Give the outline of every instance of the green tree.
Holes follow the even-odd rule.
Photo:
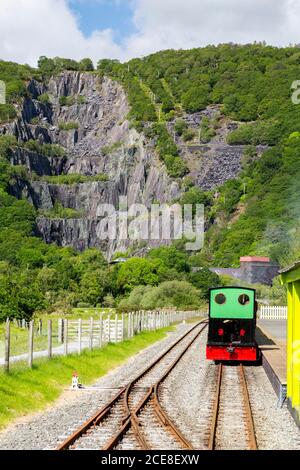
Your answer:
[[[130,292],[135,286],[140,285],[157,285],[159,282],[159,273],[162,268],[162,262],[157,259],[151,260],[139,258],[132,258],[127,261],[120,266],[118,271],[117,278],[117,283],[120,290],[126,292]]]
[[[83,58],[79,63],[79,70],[82,71],[94,71],[94,66],[92,60],[89,58]]]

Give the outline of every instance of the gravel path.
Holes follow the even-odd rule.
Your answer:
[[[166,339],[148,348],[129,360],[126,364],[116,369],[98,381],[87,390],[75,392],[67,391],[50,410],[31,418],[27,418],[15,425],[0,434],[0,449],[38,449],[53,448],[116,394],[118,389],[126,384],[145,368],[145,365],[158,356],[189,329],[192,325],[179,325],[175,331],[170,333]],[[204,449],[207,444],[208,432],[213,402],[213,393],[217,376],[217,367],[211,362],[205,360],[205,354],[206,334],[203,334],[193,345],[164,383],[160,390],[161,402],[165,410],[184,435],[193,445],[197,449]],[[278,400],[262,367],[249,367],[245,371],[254,418],[258,444],[260,449],[295,449],[300,450],[300,432],[285,406],[281,409],[277,407]]]
[[[16,356],[10,356],[10,363],[14,363],[28,360],[28,353],[23,353],[25,354],[14,355]],[[52,349],[52,355],[55,356],[60,356],[64,355],[65,351],[64,349],[64,345],[60,346],[59,346]],[[48,350],[43,350],[41,351],[37,351],[33,353],[33,359],[44,358],[48,357]],[[78,349],[78,342],[71,342],[73,343],[68,343],[68,352],[69,354],[73,353],[77,353]],[[86,347],[86,350],[89,346],[89,342],[85,339],[82,343],[82,352]],[[0,357],[0,366],[3,366],[5,363],[5,359],[2,357]]]

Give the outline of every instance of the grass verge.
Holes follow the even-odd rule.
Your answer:
[[[159,340],[163,339],[172,326],[155,332],[144,332],[128,341],[116,344],[109,344],[100,350],[85,351],[80,356],[75,354],[65,357],[56,357],[49,361],[45,360],[36,360],[32,371],[21,364],[14,367],[9,375],[5,375],[1,369],[0,374],[0,430],[5,427],[16,418],[41,410],[57,399],[65,387],[71,384],[72,373],[75,369],[79,372],[80,380],[86,386],[126,361],[130,357]]]

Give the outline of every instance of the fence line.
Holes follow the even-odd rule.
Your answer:
[[[54,320],[48,320],[48,325],[43,327],[43,323],[40,319],[36,325],[33,320],[28,323],[24,321],[12,321],[19,327],[28,330],[28,354],[25,353],[29,368],[33,366],[34,357],[44,356],[50,359],[56,354],[65,355],[76,353],[80,354],[85,349],[93,350],[95,348],[100,348],[109,343],[116,343],[130,339],[134,336],[144,331],[155,331],[159,329],[167,327],[173,324],[198,318],[207,316],[207,310],[195,311],[148,311],[130,312],[127,314],[113,314],[109,313],[106,318],[104,313],[99,314],[99,320],[92,317],[88,320],[78,319],[79,320],[62,319],[58,319],[56,324],[57,330],[57,343],[61,346],[53,347],[53,326]],[[7,318],[5,331],[4,350],[4,370],[8,373],[10,368],[11,340],[11,321]],[[45,337],[45,350],[34,352],[34,338],[38,339],[41,335]],[[24,360],[24,353],[19,357],[13,360]]]
[[[258,317],[259,319],[270,320],[286,320],[288,316],[288,310],[286,306],[261,306],[258,312]]]

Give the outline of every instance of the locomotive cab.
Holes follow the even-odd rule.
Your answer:
[[[223,288],[210,289],[209,312],[209,327],[206,354],[207,359],[218,361],[257,361],[259,356],[258,349],[255,338],[256,325],[257,303],[255,299],[255,289],[235,287],[225,287]]]

